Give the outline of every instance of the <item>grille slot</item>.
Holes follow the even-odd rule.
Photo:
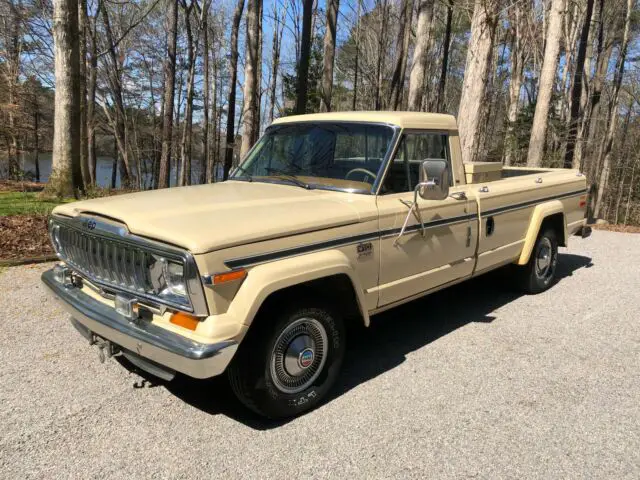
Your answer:
[[[136,293],[153,294],[154,288],[147,273],[148,266],[156,260],[151,253],[127,243],[113,241],[63,225],[59,225],[60,231],[59,235],[62,258],[81,273],[90,279],[106,285]]]

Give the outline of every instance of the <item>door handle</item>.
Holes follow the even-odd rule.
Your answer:
[[[543,183],[543,179],[541,177],[537,177],[535,180],[535,183],[539,184]]]
[[[449,196],[457,200],[467,200],[467,197],[465,192],[456,192],[452,194]]]
[[[482,193],[487,193],[489,192],[489,188],[486,186],[482,186],[478,191]]]

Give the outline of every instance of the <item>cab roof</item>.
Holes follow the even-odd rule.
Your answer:
[[[288,116],[279,118],[273,121],[273,125],[302,122],[318,122],[323,121],[332,122],[363,122],[389,124],[403,128],[429,129],[450,130],[457,130],[456,120],[454,116],[446,114],[415,112],[389,111],[356,111],[354,112],[334,112]]]

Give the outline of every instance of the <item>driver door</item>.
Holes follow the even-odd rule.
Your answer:
[[[455,184],[455,171],[451,167],[448,133],[420,131],[405,133],[397,150],[387,169],[377,201],[381,234],[380,247],[380,267],[378,293],[380,307],[411,297],[471,274],[473,269],[477,234],[477,204],[464,195],[468,186]],[[417,206],[411,214],[404,234],[400,237],[400,231],[414,200],[414,189],[419,180],[420,164],[427,159],[444,159],[449,163],[451,184],[449,197],[443,200],[423,200],[418,195]],[[424,234],[419,218],[424,222]]]

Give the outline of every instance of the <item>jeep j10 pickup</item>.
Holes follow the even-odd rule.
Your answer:
[[[553,285],[558,258],[558,246],[566,246],[571,234],[587,236],[591,230],[584,224],[587,199],[586,178],[576,170],[504,167],[490,163],[463,164],[455,118],[450,115],[392,112],[306,114],[278,119],[271,125],[226,182],[143,192],[60,205],[49,219],[50,238],[61,262],[42,276],[44,282],[70,311],[73,325],[105,356],[122,354],[139,368],[169,381],[177,372],[200,379],[227,373],[237,398],[249,408],[270,418],[296,415],[319,405],[337,378],[348,343],[345,333],[348,321],[369,325],[371,315],[508,264],[524,291],[537,294]]]

